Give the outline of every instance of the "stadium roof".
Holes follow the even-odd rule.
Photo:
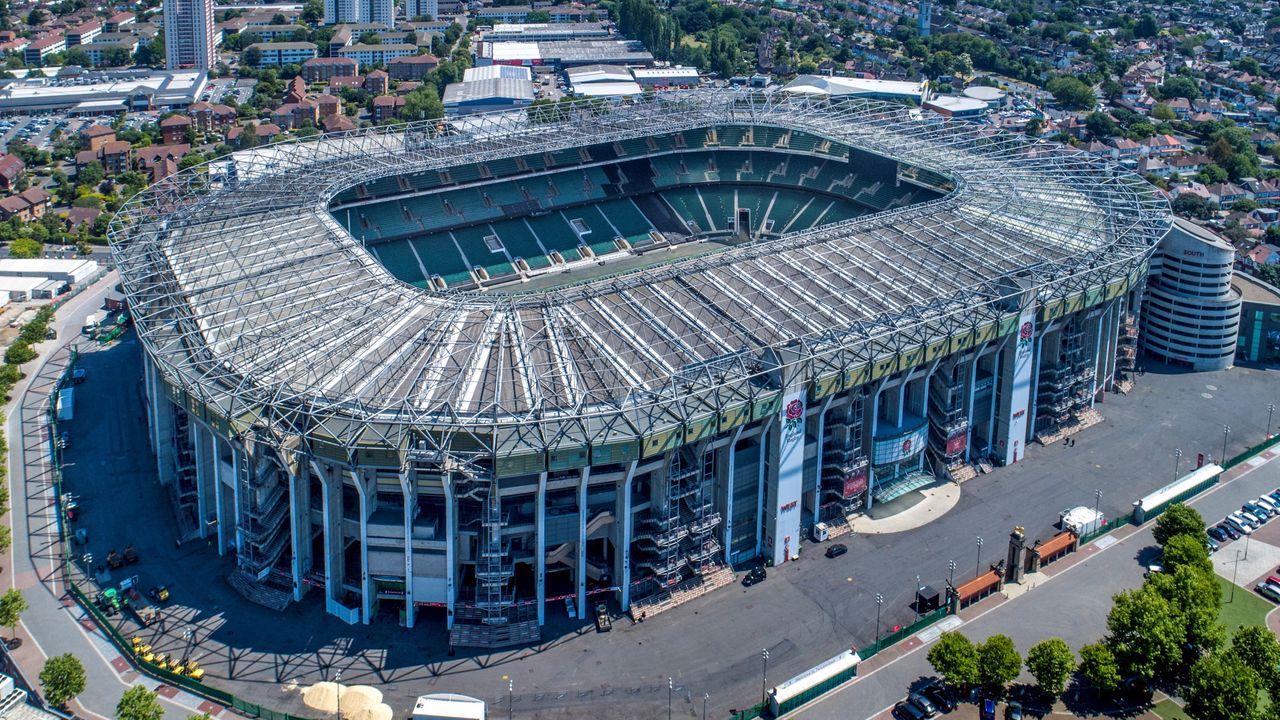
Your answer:
[[[1146,182],[1076,150],[878,102],[831,103],[782,93],[769,96],[725,89],[666,93],[621,106],[588,105],[563,122],[531,125],[523,113],[507,113],[477,131],[455,133],[435,121],[265,146],[171,176],[131,199],[112,220],[111,241],[142,342],[174,397],[200,416],[224,418],[238,433],[257,427],[259,441],[292,446],[297,440],[347,447],[436,445],[435,453],[461,435],[490,438],[495,447],[542,451],[569,438],[630,440],[758,398],[760,394],[848,373],[1010,318],[1033,291],[1042,303],[1137,278],[1169,222],[1167,205]],[[328,213],[329,199],[345,189],[383,177],[651,135],[732,124],[762,124],[817,134],[952,179],[954,191],[937,200],[555,289],[518,293],[421,290],[398,281]]]

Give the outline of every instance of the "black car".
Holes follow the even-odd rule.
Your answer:
[[[904,700],[895,705],[892,712],[894,718],[898,720],[925,720],[928,716],[922,711],[914,705],[909,702]]]
[[[743,587],[749,587],[765,580],[767,576],[766,570],[762,567],[756,567],[747,572],[742,581]]]
[[[939,683],[935,682],[923,688],[921,694],[928,698],[937,709],[943,713],[950,713],[955,709],[956,704],[950,693],[944,686]]]
[[[1021,704],[1015,701],[1016,702],[1010,702],[1006,707],[1005,716],[1006,720],[1024,720],[1024,712]]]
[[[1208,528],[1207,533],[1211,539],[1219,543],[1222,543],[1227,541],[1229,537],[1224,528],[1220,526]]]
[[[838,543],[829,546],[825,552],[825,556],[828,558],[835,558],[847,553],[848,549],[846,545]]]
[[[928,698],[919,693],[911,693],[906,700],[922,712],[926,717],[931,718],[938,714],[938,710]]]
[[[1223,530],[1231,540],[1238,540],[1240,537],[1240,533],[1230,525],[1226,523],[1222,523],[1216,527]]]

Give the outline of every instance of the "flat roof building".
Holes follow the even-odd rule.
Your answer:
[[[646,68],[637,68],[632,70],[633,77],[638,84],[647,87],[690,87],[700,85],[700,76],[697,67],[676,67]]]
[[[166,67],[170,70],[189,68],[208,70],[215,65],[216,47],[221,38],[216,30],[213,15],[213,0],[164,0],[163,9]]]
[[[302,64],[311,59],[317,57],[316,46],[309,42],[294,42],[263,43],[254,43],[248,48],[258,50],[260,54],[259,66],[271,66],[280,67],[291,64]]]
[[[641,43],[628,40],[597,39],[593,40],[548,41],[534,42],[481,42],[476,60],[477,65],[499,64],[532,66],[537,65],[549,65],[563,67],[595,64],[650,65],[654,59]]]
[[[1239,331],[1236,343],[1236,361],[1243,363],[1274,365],[1280,364],[1280,289],[1244,273],[1236,272],[1232,279],[1232,287],[1241,297],[1241,307]]]
[[[172,109],[184,108],[197,101],[207,82],[207,73],[202,70],[111,70],[82,73],[72,82],[33,73],[22,79],[0,83],[0,114],[64,111],[74,114],[117,114],[124,110]]]
[[[920,102],[928,97],[928,82],[895,81],[842,77],[831,77],[812,75],[800,75],[782,88],[784,92],[803,94],[860,97],[883,99],[909,99]]]
[[[604,38],[610,37],[610,31],[604,23],[504,23],[495,25],[492,30],[481,33],[481,40],[494,42],[511,41],[547,41]]]
[[[42,258],[28,259],[6,258],[0,260],[0,277],[16,278],[30,278],[44,280],[58,280],[68,283],[82,282],[98,272],[99,264],[95,260]]]
[[[974,98],[951,95],[938,95],[924,102],[923,107],[945,117],[959,119],[983,117],[989,108],[987,102]]]
[[[461,115],[526,107],[532,104],[534,97],[533,87],[530,81],[505,77],[499,77],[448,84],[443,97],[443,103],[446,113],[453,115]]]

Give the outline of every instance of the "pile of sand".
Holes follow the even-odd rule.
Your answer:
[[[374,687],[362,685],[346,686],[328,681],[322,681],[302,689],[302,701],[310,708],[326,714],[337,715],[339,711],[339,699],[341,706],[341,715],[344,720],[391,720],[393,716],[392,709],[382,701],[383,697],[382,692]]]

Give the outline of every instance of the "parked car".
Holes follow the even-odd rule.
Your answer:
[[[923,713],[925,717],[932,718],[938,714],[938,710],[929,699],[920,693],[912,693],[908,696],[907,701]]]
[[[892,713],[894,718],[898,720],[925,720],[928,716],[924,714],[921,710],[909,702],[905,700],[895,704]]]
[[[1242,535],[1233,527],[1225,522],[1224,522],[1216,527],[1216,529],[1222,530],[1230,540],[1238,540]]]
[[[1254,589],[1268,599],[1276,602],[1280,602],[1280,588],[1269,582],[1264,581],[1259,583]]]
[[[824,554],[828,558],[835,558],[847,553],[848,549],[846,545],[840,543],[836,543],[828,547]]]
[[[1262,495],[1253,503],[1266,510],[1273,516],[1280,512],[1280,505],[1275,501],[1266,495]]]
[[[930,700],[937,709],[943,713],[950,713],[955,709],[956,703],[951,694],[943,684],[935,681],[924,687],[920,692]]]
[[[747,572],[742,581],[743,587],[749,587],[764,581],[767,577],[767,571],[762,567],[756,567]]]
[[[1211,539],[1219,543],[1223,543],[1227,541],[1229,536],[1223,526],[1216,526],[1208,528],[1206,532]]]
[[[1258,525],[1264,524],[1270,518],[1270,514],[1262,508],[1251,502],[1247,502],[1241,505],[1241,513],[1248,517],[1256,518]]]
[[[1254,521],[1250,521],[1240,513],[1232,513],[1225,518],[1226,523],[1241,535],[1251,535],[1253,531]]]
[[[979,700],[980,714],[980,720],[996,720],[996,702],[992,699],[987,698]]]
[[[1210,553],[1216,553],[1220,548],[1220,544],[1210,537],[1206,541],[1206,547]]]
[[[1022,705],[1016,701],[1010,701],[1006,707],[1005,714],[1006,720],[1024,720],[1024,715]]]

